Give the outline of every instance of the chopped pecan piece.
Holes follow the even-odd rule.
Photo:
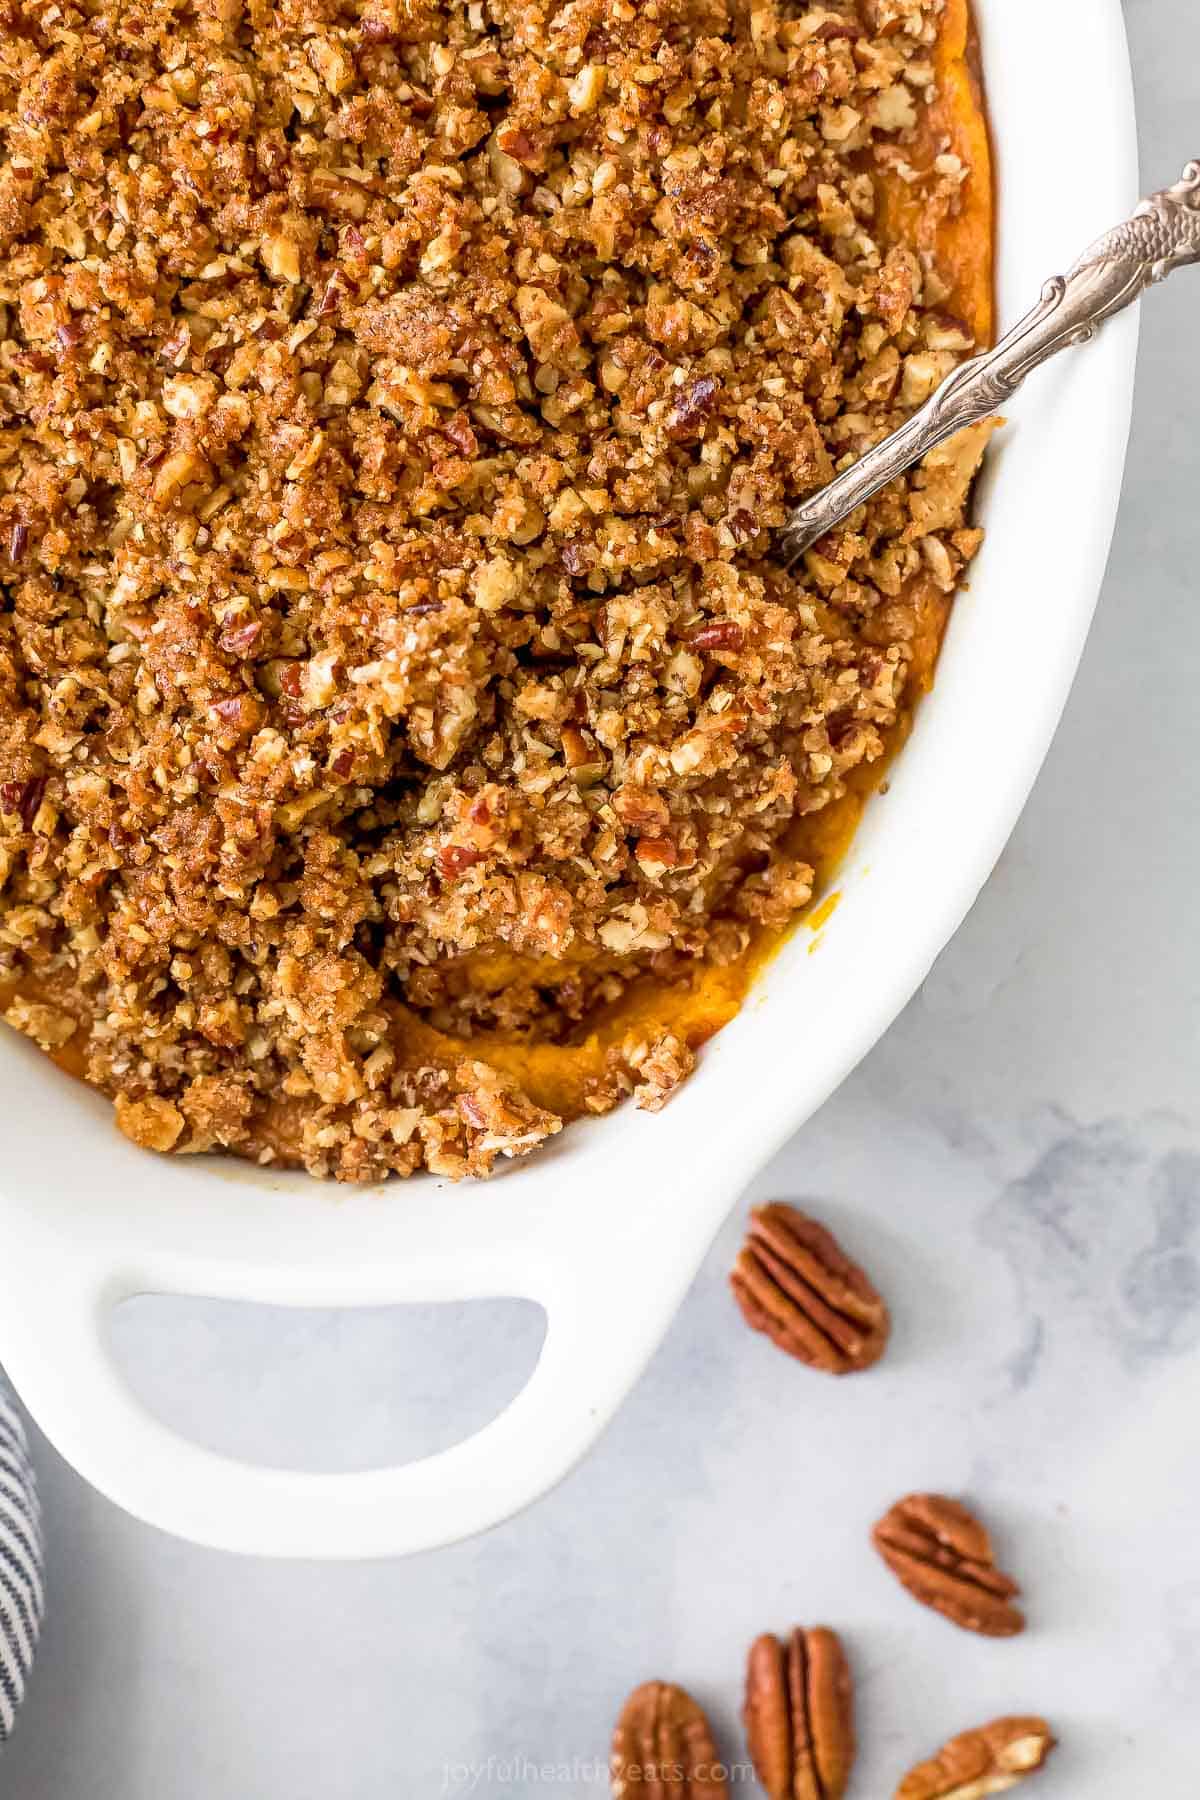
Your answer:
[[[700,437],[716,402],[720,385],[714,376],[700,375],[678,390],[671,406],[666,425],[667,435],[676,442],[683,442]]]
[[[728,1788],[724,1766],[720,1763],[707,1716],[695,1700],[682,1688],[664,1681],[650,1681],[636,1688],[625,1703],[613,1736],[610,1767],[614,1800],[628,1800],[641,1795],[650,1800],[670,1795],[672,1800],[727,1800]]]
[[[985,1800],[986,1796],[1005,1792],[1042,1767],[1057,1742],[1045,1720],[1039,1717],[1006,1717],[961,1734],[947,1742],[935,1756],[912,1769],[896,1788],[894,1800]]]
[[[0,811],[17,815],[26,831],[31,831],[47,789],[47,780],[43,777],[37,777],[21,782],[7,782],[0,785]]]
[[[813,1368],[839,1375],[865,1370],[880,1359],[890,1332],[889,1310],[862,1269],[847,1258],[827,1229],[786,1203],[775,1203],[753,1210],[749,1233],[730,1278],[732,1287],[747,1323],[768,1335],[781,1348]]]
[[[635,855],[642,868],[648,873],[659,874],[676,866],[679,860],[679,850],[675,842],[668,836],[651,837],[645,835],[638,840],[635,849]]]
[[[858,40],[864,35],[862,27],[852,20],[830,18],[825,20],[810,33],[810,41],[835,41],[839,39]]]
[[[840,1639],[830,1628],[794,1629],[785,1646],[771,1633],[759,1637],[749,1651],[743,1716],[749,1750],[757,1775],[772,1800],[843,1800],[855,1755],[852,1682]]]
[[[561,740],[564,760],[573,777],[581,786],[589,785],[599,779],[605,769],[605,759],[594,743],[579,729],[570,725],[564,725],[561,732]]]
[[[669,806],[659,793],[627,783],[613,792],[612,805],[622,824],[631,830],[647,830],[660,833],[671,823]]]
[[[1025,1628],[1023,1614],[1011,1603],[1020,1590],[1016,1582],[997,1567],[989,1533],[963,1505],[940,1495],[911,1495],[895,1504],[874,1528],[873,1541],[881,1557],[906,1589],[922,1603],[939,1612],[960,1627],[990,1637],[1014,1636]]]
[[[456,844],[445,844],[438,850],[436,860],[439,873],[447,880],[455,880],[469,869],[484,859],[484,852],[471,846]]]
[[[736,621],[717,619],[707,621],[690,628],[686,634],[686,641],[692,648],[710,651],[715,650],[738,651],[744,647],[745,631]]]
[[[262,633],[262,625],[255,620],[242,624],[233,626],[223,631],[218,640],[220,648],[233,656],[245,657],[255,645]]]

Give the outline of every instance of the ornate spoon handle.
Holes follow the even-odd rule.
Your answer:
[[[1178,268],[1200,261],[1200,160],[1187,165],[1180,183],[1143,201],[1131,218],[1097,240],[1067,275],[1048,280],[1038,304],[992,349],[961,364],[945,379],[928,401],[905,423],[824,488],[793,510],[781,534],[781,550],[789,564],[856,508],[955,432],[992,414],[1007,401],[1032,371],[1061,350],[1089,341],[1100,326]]]

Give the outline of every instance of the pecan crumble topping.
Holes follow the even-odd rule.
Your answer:
[[[880,759],[931,666],[950,597],[979,542],[965,509],[987,428],[963,435],[785,572],[770,555],[788,506],[901,421],[990,324],[941,246],[975,190],[976,265],[988,267],[987,174],[960,156],[942,115],[962,71],[962,0],[0,0],[0,1001],[8,1021],[114,1097],[120,1128],[157,1151],[226,1149],[352,1181],[414,1171],[474,1175],[630,1093],[661,1106],[732,1006],[756,937],[787,925],[814,889],[804,828]]]

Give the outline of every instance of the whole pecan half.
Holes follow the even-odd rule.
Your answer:
[[[612,1790],[615,1800],[636,1800],[728,1800],[726,1771],[718,1758],[709,1722],[702,1708],[683,1688],[660,1681],[649,1681],[636,1688],[625,1703],[613,1736],[610,1764]]]
[[[1032,1717],[1006,1717],[954,1737],[932,1758],[911,1769],[895,1790],[895,1800],[980,1800],[1006,1791],[1042,1767],[1056,1742],[1044,1718]]]
[[[942,1496],[920,1493],[898,1501],[873,1528],[873,1543],[886,1564],[914,1597],[961,1627],[989,1637],[1008,1637],[1023,1631],[1025,1619],[1012,1600],[1020,1592],[1017,1582],[997,1568],[990,1537],[978,1520],[960,1503]]]
[[[813,1368],[839,1375],[865,1370],[880,1359],[889,1337],[890,1321],[887,1307],[862,1269],[847,1258],[828,1230],[787,1203],[773,1203],[753,1210],[750,1229],[731,1275],[731,1284],[746,1321],[755,1329],[765,1332],[778,1346]]]
[[[771,1800],[843,1800],[855,1755],[852,1682],[840,1640],[831,1629],[794,1629],[785,1645],[769,1633],[758,1638],[749,1651],[743,1716],[751,1758],[757,1774]]]

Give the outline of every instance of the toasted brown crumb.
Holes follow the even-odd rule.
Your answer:
[[[130,1140],[142,1148],[163,1152],[173,1150],[184,1130],[184,1120],[178,1109],[169,1101],[155,1096],[135,1100],[118,1091],[115,1100],[115,1114],[118,1127]]]

